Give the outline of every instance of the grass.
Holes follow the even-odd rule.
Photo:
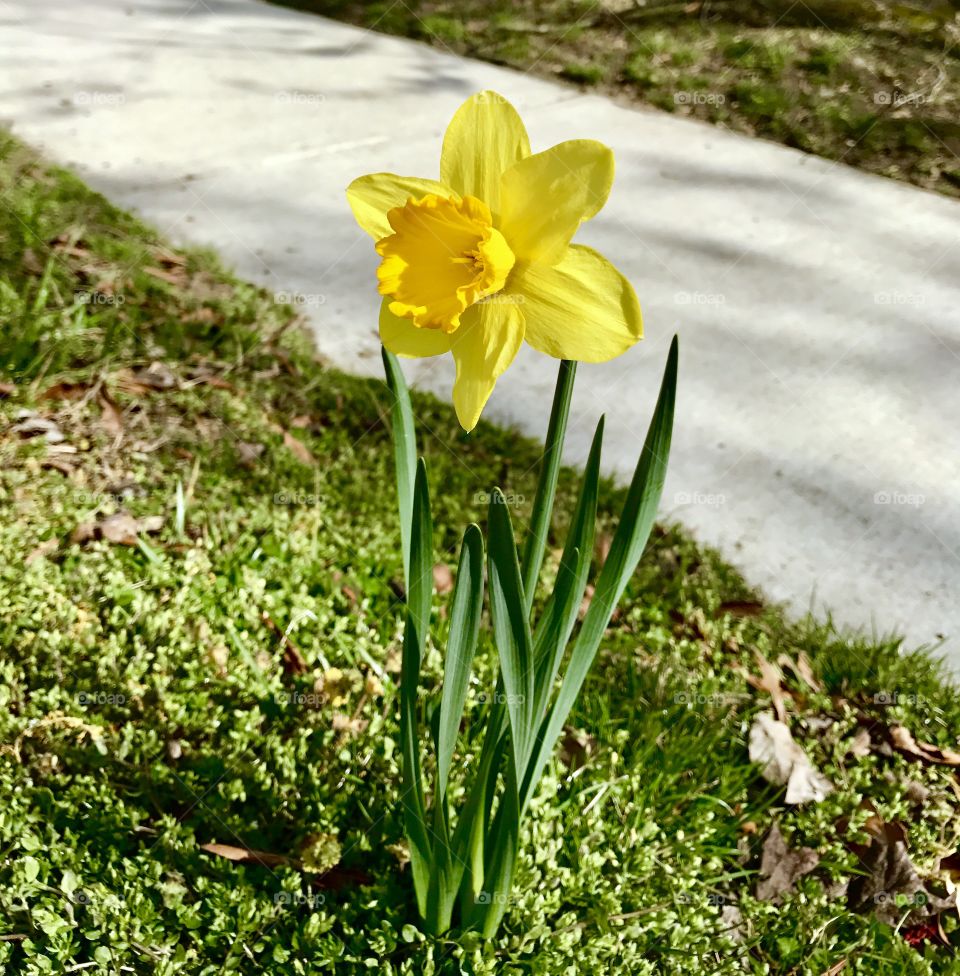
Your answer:
[[[915,762],[885,745],[888,727],[901,722],[919,739],[949,748],[960,730],[960,703],[928,653],[902,654],[899,642],[840,635],[826,622],[794,621],[761,600],[717,554],[698,547],[676,527],[659,526],[611,628],[527,822],[514,896],[498,941],[428,939],[417,927],[398,811],[398,654],[402,615],[401,569],[384,386],[319,365],[289,306],[228,274],[206,253],[173,251],[150,230],[4,136],[0,142],[0,302],[4,356],[0,378],[0,967],[6,973],[472,973],[799,973],[918,974],[959,972],[952,950],[851,908],[839,886],[864,870],[852,846],[871,812],[909,824],[909,855],[926,879],[958,844],[956,776],[949,766]],[[446,404],[413,396],[433,488],[439,562],[449,565],[465,518],[483,519],[486,492],[497,483],[516,501],[515,522],[527,519],[539,459],[533,442],[485,423],[466,437]],[[755,688],[758,654],[810,658],[810,680],[785,670],[785,699],[794,735],[837,788],[820,804],[792,808],[747,759],[746,738],[754,714],[771,707],[768,694]],[[755,897],[762,838],[776,821],[792,846],[813,846],[821,860],[779,907]],[[491,684],[491,650],[482,646],[460,749],[470,753]],[[143,523],[129,545],[105,517],[122,509]],[[202,847],[211,843],[266,853],[238,863]],[[864,756],[847,752],[856,729],[870,729],[875,746]],[[570,512],[573,472],[562,474],[557,522]],[[619,489],[605,484],[600,517],[608,532]],[[441,679],[438,653],[424,662],[428,688]],[[954,916],[942,915],[946,938],[960,942]],[[64,439],[26,434],[53,423]]]
[[[447,50],[571,82],[766,139],[953,196],[960,196],[960,13],[955,2],[944,0],[729,0],[604,0],[413,0],[364,3],[335,0],[277,0],[288,5],[338,18],[380,31],[417,38]]]

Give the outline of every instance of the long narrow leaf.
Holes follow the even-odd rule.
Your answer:
[[[528,747],[533,741],[534,667],[531,637],[524,599],[513,529],[504,497],[498,488],[493,490],[489,506],[488,527],[488,569],[491,613],[494,635],[500,663],[516,766],[519,771],[524,768]]]
[[[412,520],[416,465],[416,442],[412,410],[408,388],[398,361],[394,354],[382,346],[382,355],[388,386],[392,395],[391,410],[391,421],[394,449],[399,515],[405,582],[409,586],[410,554],[411,543],[410,536]]]
[[[600,461],[604,423],[602,416],[597,426],[581,483],[581,487],[561,558],[556,583],[535,635],[536,684],[534,718],[538,724],[542,719],[550,693],[582,603],[591,563],[595,533]]]
[[[420,915],[427,917],[432,855],[426,819],[426,806],[422,781],[417,712],[417,693],[421,664],[428,634],[432,585],[432,524],[425,464],[421,460],[417,468],[411,515],[411,568],[408,585],[408,604],[403,646],[400,695],[401,711],[401,740],[403,764],[403,791],[402,796],[405,832],[410,845],[411,865]]]
[[[543,460],[538,482],[530,524],[524,548],[522,578],[525,596],[525,604],[528,617],[534,600],[550,526],[577,364],[570,360],[562,360],[560,364],[545,444]]]
[[[411,543],[410,564],[407,582],[407,604],[418,630],[421,647],[426,647],[430,621],[430,613],[433,583],[433,532],[427,476],[425,463],[422,457],[417,463],[413,497],[411,524]]]
[[[428,903],[432,856],[425,815],[425,804],[421,774],[416,712],[417,682],[421,654],[417,629],[412,617],[408,612],[404,638],[400,696],[401,700],[402,799],[404,830],[409,843],[411,866],[419,912],[426,918]]]
[[[521,790],[521,812],[529,802],[543,769],[591,666],[611,616],[641,556],[654,521],[665,479],[671,441],[677,377],[678,344],[675,336],[671,345],[654,415],[628,493],[623,512],[606,561],[595,588],[594,595],[575,643],[557,697],[536,738],[536,744],[524,774]]]
[[[478,641],[483,593],[483,540],[478,526],[470,524],[464,535],[450,614],[450,626],[447,644],[438,736],[437,759],[437,800],[445,798],[450,768],[467,694],[473,659]]]

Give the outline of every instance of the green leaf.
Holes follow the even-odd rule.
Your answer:
[[[531,637],[521,581],[515,541],[510,517],[503,494],[496,487],[491,494],[488,519],[488,570],[491,614],[495,641],[499,659],[516,766],[518,770],[524,768],[528,749],[533,737],[534,669]]]
[[[433,532],[426,467],[422,457],[417,464],[412,506],[410,539],[411,545],[410,562],[407,580],[407,604],[418,630],[420,647],[425,647],[429,631],[433,582]]]
[[[400,702],[401,706],[401,736],[403,763],[403,789],[402,798],[405,830],[410,846],[411,865],[420,915],[426,916],[430,885],[432,850],[426,820],[417,717],[417,691],[422,658],[429,630],[432,583],[432,523],[425,465],[421,459],[417,467],[412,510],[410,569],[408,584],[408,602],[401,668]]]
[[[388,386],[392,395],[391,412],[391,422],[394,447],[399,514],[405,581],[409,586],[410,554],[411,545],[410,534],[412,521],[416,466],[416,441],[412,410],[408,388],[396,356],[384,347],[381,347],[382,355]]]
[[[542,719],[553,685],[582,604],[591,565],[595,533],[600,461],[604,423],[602,416],[597,425],[584,473],[578,498],[560,562],[556,583],[535,634],[534,653],[536,664],[536,693],[534,719],[538,724]]]
[[[477,645],[482,609],[483,587],[483,540],[478,526],[471,524],[464,535],[450,614],[449,636],[447,643],[438,735],[437,758],[437,799],[445,798],[451,763],[466,699],[472,664]]]
[[[608,556],[596,585],[592,600],[574,644],[555,703],[542,723],[530,761],[525,770],[521,792],[521,811],[526,808],[550,754],[591,666],[611,616],[641,556],[654,522],[665,479],[671,441],[677,377],[678,343],[676,336],[672,341],[656,407]]]
[[[577,365],[576,361],[562,360],[560,364],[545,444],[543,458],[531,518],[524,549],[522,578],[525,596],[525,604],[528,616],[533,605],[549,531],[562,456],[562,452]]]

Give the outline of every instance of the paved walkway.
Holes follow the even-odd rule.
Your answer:
[[[580,368],[568,458],[582,460],[598,412],[608,411],[607,463],[618,474],[633,468],[671,334],[681,334],[681,384],[674,453],[663,509],[717,546],[773,597],[882,633],[899,628],[913,645],[946,635],[953,661],[960,664],[960,212],[957,202],[665,114],[632,110],[530,77],[250,0],[0,0],[0,119],[123,206],[134,208],[174,239],[212,245],[245,276],[305,298],[322,353],[347,370],[377,374],[375,254],[347,211],[342,189],[354,176],[379,169],[434,176],[444,124],[465,96],[487,86],[501,91],[522,111],[536,149],[570,137],[596,137],[616,149],[618,174],[610,204],[579,238],[611,256],[636,284],[645,312],[648,339],[612,365]],[[543,434],[555,365],[527,349],[493,395],[488,416]],[[450,363],[429,360],[410,370],[417,383],[449,396]]]

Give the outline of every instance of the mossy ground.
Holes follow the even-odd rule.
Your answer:
[[[950,747],[960,731],[960,705],[929,654],[902,655],[897,641],[853,638],[765,605],[723,561],[672,526],[658,527],[574,712],[566,759],[552,763],[528,822],[515,894],[498,942],[429,940],[417,928],[398,815],[397,673],[402,597],[385,387],[319,365],[289,307],[226,273],[209,254],[174,252],[136,221],[4,136],[0,144],[0,309],[3,353],[0,409],[0,968],[6,973],[492,973],[818,973],[919,974],[958,972],[951,947],[909,942],[868,913],[853,913],[834,884],[859,870],[849,844],[872,811],[910,824],[910,856],[926,878],[958,844],[955,771],[878,749],[857,757],[846,750],[854,730],[903,723],[920,739]],[[496,483],[518,499],[519,524],[534,493],[537,445],[486,423],[466,437],[446,404],[415,394],[414,403],[432,482],[440,562],[451,564],[464,522],[483,519],[483,494]],[[821,804],[789,809],[746,758],[750,720],[771,701],[749,683],[760,654],[810,658],[814,684],[786,671],[786,701],[794,734],[838,789]],[[779,908],[754,897],[760,842],[776,820],[792,844],[816,848],[821,864]],[[127,546],[77,530],[119,510],[163,522]],[[469,755],[494,668],[490,647],[482,649],[463,749]],[[269,852],[280,860],[242,865],[200,848],[210,842]],[[557,525],[569,510],[576,474],[563,473]],[[64,440],[25,435],[38,418],[54,423]],[[439,654],[427,660],[423,703],[439,681]],[[621,495],[608,483],[600,503],[605,526]],[[312,874],[295,862],[312,852],[332,870]],[[445,626],[442,595],[435,627]]]
[[[440,48],[570,82],[747,133],[954,196],[960,196],[960,12],[955,3],[938,0],[604,0],[386,0],[366,4],[346,0],[276,0],[392,34],[418,38]]]

